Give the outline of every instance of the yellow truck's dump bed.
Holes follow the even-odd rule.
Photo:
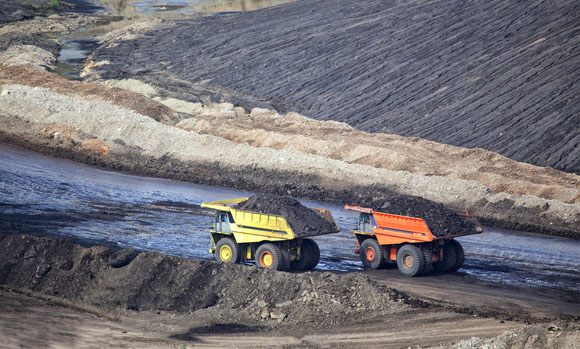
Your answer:
[[[231,214],[229,226],[233,234],[237,234],[236,239],[239,242],[251,242],[257,239],[263,240],[265,237],[269,240],[291,240],[296,238],[300,238],[328,234],[337,232],[338,228],[334,231],[297,232],[293,230],[285,217],[246,210],[236,209],[232,206],[247,200],[248,198],[233,199],[202,203],[201,207],[213,209],[219,212],[226,212]],[[332,216],[328,210],[318,209],[312,209],[319,214],[336,227]],[[248,236],[245,237],[240,235],[240,233]]]

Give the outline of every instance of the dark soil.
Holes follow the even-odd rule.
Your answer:
[[[43,38],[39,35],[31,35],[26,33],[20,32],[9,32],[0,36],[0,51],[8,49],[10,46],[19,45],[31,45],[36,46],[52,53],[53,55],[58,56],[61,45],[54,40],[50,40]]]
[[[418,137],[468,148],[479,147],[496,152],[515,160],[580,173],[580,134],[576,131],[580,126],[580,80],[579,67],[580,27],[580,1],[459,1],[436,2],[417,0],[403,2],[332,0],[302,1],[259,11],[189,20],[155,30],[138,39],[123,42],[118,46],[107,45],[96,51],[94,60],[112,62],[101,67],[104,78],[136,78],[158,86],[175,97],[188,100],[223,99],[248,108],[259,106],[273,107],[281,112],[296,111],[315,119],[344,121],[364,131],[392,133]]]
[[[35,13],[34,8],[30,6],[25,6],[24,1],[18,0],[3,0],[0,4],[0,25],[6,23],[14,21],[19,21],[25,19],[34,17]],[[39,2],[34,0],[29,3],[37,3]],[[43,1],[48,5],[49,0]]]
[[[284,324],[305,325],[316,327],[365,320],[370,314],[359,310],[366,309],[377,317],[402,306],[396,301],[399,297],[396,292],[369,280],[367,276],[358,273],[341,276],[328,273],[312,273],[294,274],[265,270],[250,266],[223,264],[211,261],[198,261],[166,256],[153,252],[137,252],[131,249],[117,251],[101,246],[84,248],[67,239],[8,234],[0,233],[0,285],[12,288],[25,289],[113,311],[116,307],[132,310],[158,310],[185,313],[202,310],[206,312],[218,311],[230,314],[229,321],[253,324],[259,322],[264,311],[285,313]]]
[[[359,205],[365,207],[371,207],[375,211],[424,219],[432,233],[436,236],[442,236],[469,233],[475,231],[475,227],[453,211],[441,204],[430,201],[419,197],[407,196],[403,196],[393,193],[388,193],[386,198],[370,199],[360,202]]]
[[[266,194],[259,194],[251,197],[246,201],[240,203],[235,206],[236,209],[248,210],[256,212],[282,216],[287,220],[297,237],[314,235],[317,233],[334,233],[339,231],[338,227],[325,219],[319,214],[307,207],[302,205],[299,201],[291,197]]]
[[[49,15],[58,12],[69,11],[74,8],[75,12],[80,13],[95,13],[97,9],[103,9],[92,4],[88,1],[82,0],[58,0],[58,6],[54,6],[51,0],[2,0],[0,3],[0,25],[7,23],[29,19],[38,15],[43,16]]]

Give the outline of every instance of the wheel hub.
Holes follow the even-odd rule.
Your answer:
[[[228,262],[231,260],[232,256],[232,251],[230,247],[226,245],[221,247],[219,252],[220,258],[223,262]]]
[[[414,259],[412,255],[408,254],[406,254],[403,258],[403,264],[406,269],[411,269],[414,265]]]
[[[261,263],[263,266],[268,268],[272,266],[273,262],[273,257],[270,253],[266,252],[262,253],[262,254],[260,258],[261,262]]]
[[[369,261],[373,261],[375,258],[375,252],[373,248],[367,248],[365,251],[365,255],[367,260]]]

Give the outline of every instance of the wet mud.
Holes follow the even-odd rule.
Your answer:
[[[344,121],[362,130],[412,136],[469,148],[479,147],[496,152],[516,160],[576,173],[580,172],[580,135],[575,131],[578,127],[579,93],[578,60],[580,3],[576,1],[506,3],[499,0],[483,3],[457,1],[437,3],[418,0],[401,4],[367,1],[353,5],[351,1],[316,0],[298,2],[260,11],[196,19],[163,26],[139,38],[99,48],[93,58],[94,62],[109,62],[94,71],[105,79],[134,77],[157,86],[173,97],[189,101],[224,100],[246,107],[272,107],[280,112],[295,111],[314,119]]]
[[[339,231],[338,227],[325,219],[320,215],[311,209],[303,205],[297,200],[293,198],[285,196],[280,196],[264,194],[259,194],[251,197],[247,200],[236,205],[235,208],[238,209],[283,216],[291,227],[295,234],[299,237],[302,235],[310,235],[313,233],[334,233]]]

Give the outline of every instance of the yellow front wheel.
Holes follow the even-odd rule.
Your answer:
[[[216,246],[216,250],[215,254],[216,260],[222,263],[238,263],[240,259],[239,248],[237,244],[232,238],[224,237],[219,240]]]

